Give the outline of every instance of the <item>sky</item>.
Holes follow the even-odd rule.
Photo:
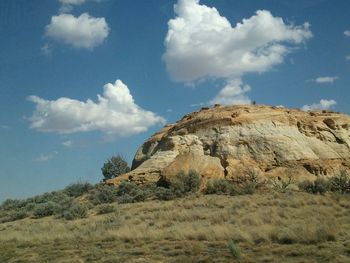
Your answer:
[[[187,113],[215,104],[244,104],[255,103],[311,110],[331,109],[350,114],[350,18],[348,14],[350,4],[348,0],[307,0],[301,1],[279,0],[146,0],[1,0],[0,6],[0,201],[10,198],[23,198],[49,191],[56,190],[78,181],[97,183],[102,179],[101,168],[104,162],[113,155],[122,154],[130,164],[138,147],[148,138],[167,123],[173,123]]]

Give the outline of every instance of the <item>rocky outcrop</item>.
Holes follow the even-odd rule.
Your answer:
[[[203,108],[198,112],[194,112],[186,115],[178,122],[167,126],[147,140],[138,150],[133,161],[131,172],[114,179],[108,181],[108,183],[117,184],[122,180],[130,180],[141,184],[149,182],[157,182],[160,178],[169,179],[182,170],[187,171],[191,169],[196,170],[206,180],[213,178],[223,178],[232,179],[244,173],[249,169],[254,169],[266,177],[282,177],[289,174],[300,180],[306,178],[312,180],[319,176],[331,177],[343,169],[350,169],[350,119],[348,115],[328,111],[316,112],[306,112],[296,109],[290,109],[258,105],[230,106],[223,106],[217,105],[213,108]]]

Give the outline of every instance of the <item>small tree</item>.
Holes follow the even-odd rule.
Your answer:
[[[127,163],[124,158],[120,155],[118,155],[112,157],[106,161],[101,169],[102,173],[104,177],[104,181],[109,179],[114,178],[130,171],[130,169]]]

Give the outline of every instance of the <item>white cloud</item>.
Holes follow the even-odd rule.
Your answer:
[[[36,104],[36,109],[31,118],[31,128],[44,132],[55,132],[64,134],[99,130],[111,135],[118,136],[122,136],[140,133],[146,131],[149,127],[159,123],[163,124],[165,120],[151,111],[147,111],[139,107],[135,102],[127,86],[122,81],[118,80],[113,84],[109,83],[105,85],[103,95],[98,95],[98,100],[95,102],[89,99],[86,102],[63,97],[52,101],[43,99],[37,96],[30,96],[28,99]]]
[[[320,84],[330,83],[334,83],[338,78],[337,76],[329,77],[331,76],[326,76],[322,77],[318,77],[315,79],[314,80],[315,83]]]
[[[312,36],[308,22],[301,26],[286,25],[282,18],[274,17],[268,10],[258,10],[255,15],[238,23],[233,28],[227,19],[221,16],[216,9],[199,4],[199,0],[179,0],[174,9],[177,17],[168,21],[168,32],[165,41],[166,51],[163,56],[168,72],[174,80],[188,82],[207,77],[225,78],[240,77],[247,72],[263,72],[268,70],[274,65],[282,63],[285,55],[291,50],[286,43],[299,44]]]
[[[62,142],[62,145],[69,148],[70,147],[72,146],[73,142],[71,140],[67,140],[67,141]]]
[[[346,30],[345,32],[344,30],[344,34],[346,37],[350,37],[350,30]]]
[[[70,14],[60,14],[56,16],[52,16],[50,24],[46,26],[46,36],[65,43],[66,44],[71,45],[76,48],[86,48],[91,49],[99,45],[106,39],[108,35],[110,30],[105,18],[97,18],[93,17],[86,13],[82,13],[78,18]]]
[[[46,154],[41,154],[35,159],[33,160],[36,162],[46,162],[54,158],[58,153],[59,152],[55,151],[54,152]]]
[[[168,31],[165,41],[166,50],[163,56],[167,70],[173,80],[184,82],[191,82],[209,77],[226,79],[228,87],[232,80],[237,80],[247,73],[254,72],[264,72],[269,70],[275,65],[282,63],[286,55],[292,51],[291,45],[298,45],[312,37],[308,22],[300,26],[285,24],[282,18],[275,17],[267,10],[258,10],[255,15],[233,26],[226,18],[220,15],[216,8],[199,4],[199,0],[179,0],[174,7],[176,18],[168,21]]]
[[[350,60],[350,55],[346,55],[348,56],[344,57],[348,60]]]
[[[243,85],[240,79],[235,79],[237,80],[232,80],[216,95],[217,96],[208,103],[213,104],[221,104],[225,105],[234,104],[250,104],[251,102],[250,98],[245,94],[251,90],[251,89],[249,85]]]
[[[325,110],[329,109],[333,106],[336,105],[336,101],[332,99],[330,100],[325,99],[321,99],[319,103],[315,103],[310,105],[304,105],[302,108],[302,110],[306,111],[315,110]]]

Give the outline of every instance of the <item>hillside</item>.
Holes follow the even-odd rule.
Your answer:
[[[242,262],[260,263],[265,262],[318,262],[347,263],[350,259],[350,195],[313,195],[299,192],[279,193],[271,193],[237,196],[226,196],[216,195],[198,196],[194,195],[171,201],[149,201],[131,204],[113,204],[117,211],[104,215],[96,215],[96,208],[90,210],[88,218],[69,221],[48,217],[40,219],[27,218],[19,221],[0,224],[0,262],[67,262],[72,263],[91,262]],[[234,241],[241,253],[240,261],[233,257],[228,246],[230,240]]]

